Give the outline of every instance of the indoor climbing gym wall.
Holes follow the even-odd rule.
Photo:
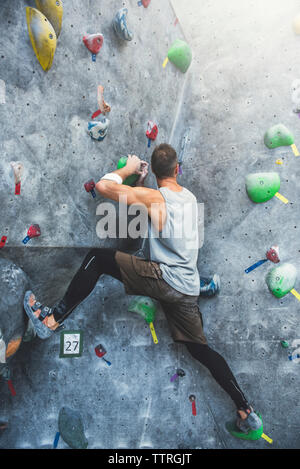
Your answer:
[[[299,370],[300,364],[300,208],[299,203],[300,151],[300,7],[297,1],[265,0],[201,0],[126,0],[87,0],[5,0],[0,1],[0,124],[0,208],[0,448],[24,449],[77,448],[255,449],[300,448]],[[203,366],[189,356],[184,346],[174,343],[160,305],[149,298],[142,303],[126,294],[119,281],[103,275],[92,293],[66,320],[63,328],[44,341],[34,336],[23,310],[24,293],[32,288],[46,304],[58,302],[87,252],[94,247],[114,247],[130,253],[146,252],[147,244],[120,236],[113,240],[99,237],[100,206],[104,199],[93,186],[103,175],[120,167],[129,153],[149,162],[154,145],[165,142],[175,146],[180,162],[179,183],[192,191],[203,205],[204,240],[199,252],[198,269],[205,278],[217,272],[221,280],[221,291],[213,298],[198,298],[208,343],[225,357],[248,398],[264,419],[263,435],[254,441],[235,439],[224,425],[235,416],[235,405]],[[146,186],[157,188],[153,175],[148,175]]]

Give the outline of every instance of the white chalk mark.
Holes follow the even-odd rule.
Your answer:
[[[5,104],[6,102],[6,86],[4,80],[0,79],[0,104]]]
[[[150,414],[150,410],[152,401],[152,397],[150,397],[147,408],[147,412],[145,418],[143,430],[141,437],[140,443],[139,447],[145,446],[144,439],[145,434],[147,429],[146,430],[147,423],[149,419]]]

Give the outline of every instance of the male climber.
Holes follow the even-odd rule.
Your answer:
[[[184,343],[191,355],[209,369],[214,378],[233,400],[237,408],[237,425],[240,433],[246,434],[262,427],[262,422],[245,397],[227,363],[221,355],[208,346],[203,330],[202,317],[197,301],[200,291],[200,280],[197,267],[198,247],[198,231],[197,202],[195,196],[188,190],[177,183],[179,167],[176,151],[169,144],[161,144],[154,149],[151,159],[151,168],[156,178],[158,190],[141,186],[133,187],[121,184],[131,174],[139,174],[141,183],[147,175],[147,164],[134,155],[129,155],[126,166],[103,176],[96,185],[97,191],[106,198],[146,207],[149,218],[149,237],[150,259],[148,260],[113,249],[95,248],[89,252],[71,282],[63,298],[56,306],[49,308],[37,301],[33,293],[29,291],[25,294],[24,305],[27,314],[32,321],[38,336],[44,339],[50,336],[63,322],[70,313],[91,293],[102,274],[107,274],[123,282],[127,294],[149,296],[159,301],[166,316],[174,342]],[[184,232],[179,236],[174,236],[176,221],[181,219],[179,215],[188,209],[188,235]]]

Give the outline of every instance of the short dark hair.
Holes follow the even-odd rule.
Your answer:
[[[178,164],[177,154],[174,148],[168,144],[164,143],[155,147],[155,148],[152,154],[151,161],[151,167],[153,172],[157,178],[161,179],[174,176],[174,172],[177,164]]]

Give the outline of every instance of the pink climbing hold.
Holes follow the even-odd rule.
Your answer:
[[[94,61],[96,60],[96,56],[99,52],[102,47],[104,39],[102,34],[98,33],[94,34],[88,34],[83,37],[83,41],[85,45],[92,54],[92,60]]]

